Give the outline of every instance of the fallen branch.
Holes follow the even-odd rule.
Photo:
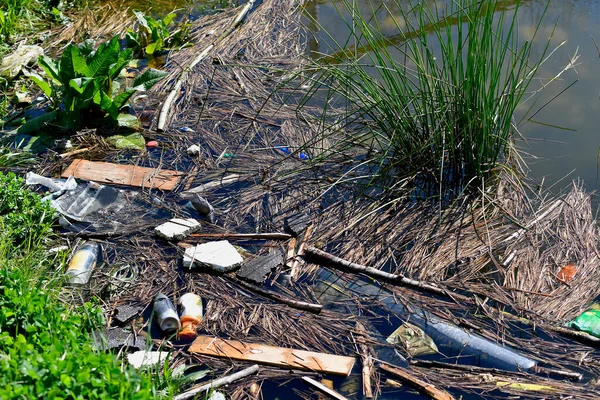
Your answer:
[[[315,380],[309,377],[304,376],[306,377],[302,377],[302,380],[318,389],[318,390],[334,399],[339,400],[348,400],[347,398],[332,389],[329,388]]]
[[[321,312],[323,306],[319,304],[315,304],[292,299],[288,297],[272,291],[254,285],[233,277],[227,277],[232,281],[237,284],[262,296],[279,302],[287,305],[294,308],[310,312],[317,314]]]
[[[453,293],[451,294],[445,289],[426,283],[408,278],[398,274],[394,274],[379,270],[375,268],[353,263],[313,247],[306,248],[306,255],[322,259],[328,261],[327,265],[337,269],[350,271],[356,273],[361,273],[377,279],[427,292],[433,293],[438,295],[450,297],[452,300],[456,297],[464,297],[468,299],[470,298]]]
[[[254,365],[252,366],[228,376],[223,377],[212,381],[206,384],[199,387],[195,388],[173,397],[173,400],[184,400],[188,399],[193,398],[200,393],[204,392],[208,392],[209,390],[218,388],[232,383],[247,376],[251,375],[259,371],[259,365]]]
[[[309,225],[306,230],[302,242],[301,242],[297,253],[291,265],[291,269],[290,274],[292,281],[295,281],[299,272],[300,261],[299,257],[305,256],[305,251],[307,244],[307,242],[310,237],[313,227],[313,225]]]
[[[190,64],[187,68],[182,71],[173,88],[170,92],[162,106],[157,126],[157,131],[163,131],[166,124],[166,121],[172,104],[179,93],[183,84],[186,79],[188,74],[197,64],[203,60],[214,47],[237,28],[240,23],[246,16],[254,5],[255,0],[249,0],[242,9],[229,28],[222,34],[211,44],[204,49]]]
[[[415,377],[410,374],[405,370],[400,368],[385,364],[381,364],[379,368],[386,372],[395,376],[403,380],[418,390],[436,400],[455,400],[455,398],[451,395],[445,391],[438,388]]]
[[[248,240],[252,239],[259,240],[288,240],[293,236],[283,233],[259,233],[251,234],[229,233],[218,233],[214,234],[204,233],[197,233],[189,235],[194,238],[205,239],[227,239]]]

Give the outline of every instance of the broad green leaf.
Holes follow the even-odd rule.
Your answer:
[[[120,93],[112,99],[114,104],[117,108],[117,110],[121,108],[127,103],[130,98],[135,92],[135,90],[131,89],[126,89],[126,90]]]
[[[34,73],[32,73],[24,69],[23,71],[24,75],[31,79],[43,92],[46,96],[47,98],[52,99],[52,95],[53,91],[52,88],[49,83],[45,81],[42,77]]]
[[[176,13],[170,13],[162,19],[162,21],[165,27],[171,24],[171,23],[177,15]]]
[[[57,116],[57,111],[55,110],[41,115],[35,118],[29,120],[23,125],[17,129],[17,134],[25,134],[36,133],[42,130],[49,123],[55,120]]]
[[[62,84],[66,84],[70,80],[80,76],[86,76],[85,72],[87,68],[83,56],[78,48],[74,45],[70,45],[65,50],[62,55],[59,66],[59,70],[60,80]]]
[[[145,48],[146,54],[151,55],[152,55],[156,52],[160,51],[163,47],[163,43],[162,39],[159,39],[151,43]]]
[[[135,132],[125,135],[114,135],[107,138],[107,141],[117,149],[132,149],[143,150],[146,144],[144,138],[139,132]],[[138,120],[134,116],[130,116],[132,117]],[[129,115],[127,114],[120,114],[123,115]]]
[[[112,65],[116,63],[119,59],[120,51],[118,36],[114,36],[110,42],[100,45],[96,52],[90,61],[87,76],[92,77],[99,77],[108,75]]]
[[[86,56],[86,57],[91,55],[94,53],[95,41],[92,39],[86,39],[86,40],[77,45],[82,54],[82,55]]]
[[[38,65],[43,68],[47,76],[53,80],[57,83],[62,83],[60,79],[59,66],[56,62],[47,56],[43,55],[38,58]]]
[[[131,49],[126,49],[121,51],[119,55],[118,60],[112,65],[110,67],[108,74],[109,80],[114,81],[118,77],[122,69],[127,66],[132,57],[133,53]]]
[[[83,77],[82,78],[78,78],[72,79],[69,81],[69,87],[75,90],[78,94],[83,94],[89,84],[93,81],[91,78]]]
[[[163,71],[151,68],[145,71],[134,80],[133,87],[132,89],[138,91],[143,91],[148,90],[152,87],[167,74],[165,71]]]
[[[138,118],[132,115],[128,114],[119,114],[117,118],[117,126],[122,127],[134,129],[138,129],[142,126]]]
[[[137,48],[141,46],[138,40],[137,36],[132,30],[128,29],[127,30],[125,35],[126,39],[127,47],[133,48]]]
[[[116,104],[114,100],[105,93],[101,92],[100,104],[101,109],[108,113],[113,120],[117,119],[117,118],[119,114],[119,109],[120,107]]]

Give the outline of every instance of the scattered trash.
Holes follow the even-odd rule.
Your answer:
[[[69,277],[69,282],[72,284],[85,284],[88,282],[92,272],[97,263],[99,250],[99,246],[97,242],[88,241],[81,246],[75,253],[73,256],[66,272]]]
[[[54,143],[54,148],[57,152],[62,153],[63,153],[72,149],[73,147],[71,140],[67,139],[56,139]]]
[[[203,197],[198,194],[192,195],[191,203],[194,209],[198,211],[202,215],[207,217],[210,223],[215,223],[215,213],[214,209],[210,203]]]
[[[154,314],[157,322],[162,332],[169,334],[174,333],[180,329],[181,327],[180,321],[176,310],[173,304],[168,297],[161,293],[159,293],[154,298]]]
[[[299,213],[291,216],[286,219],[285,222],[284,228],[295,236],[299,236],[308,226],[312,222],[308,214],[303,213]]]
[[[192,157],[196,157],[199,156],[201,149],[199,146],[194,144],[195,145],[191,145],[187,150],[187,152],[188,156]]]
[[[143,309],[142,307],[136,306],[125,305],[121,305],[115,308],[115,314],[114,318],[118,323],[124,324],[128,322],[132,318],[139,315]]]
[[[30,45],[20,44],[16,50],[12,53],[3,57],[0,67],[0,76],[10,81],[11,80],[18,76],[24,67],[31,65],[37,62],[38,58],[44,54],[44,51],[42,47],[35,45]]]
[[[256,373],[260,370],[258,365],[254,365],[245,369],[230,375],[219,378],[209,382],[199,387],[196,387],[176,396],[173,397],[173,400],[184,400],[196,398],[199,393],[205,394],[209,391],[223,386],[228,385],[238,380]]]
[[[499,388],[508,388],[517,390],[528,391],[554,391],[557,389],[551,386],[543,385],[526,383],[518,382],[512,382],[498,381],[495,385]]]
[[[189,339],[197,336],[197,327],[200,323],[203,315],[202,299],[194,293],[187,293],[179,298],[178,305],[180,308],[180,313],[181,315],[180,320],[182,328],[179,333],[179,337]]]
[[[244,263],[237,273],[237,277],[251,281],[258,284],[264,283],[268,274],[277,267],[283,264],[284,261],[282,252],[278,250],[270,252],[267,256],[259,256],[252,259],[248,262]]]
[[[226,176],[204,184],[198,186],[180,193],[181,198],[192,198],[193,194],[206,192],[207,191],[234,183],[235,183],[243,179],[239,174],[233,174]]]
[[[151,148],[155,148],[159,146],[158,142],[154,140],[150,141],[149,140],[146,144],[146,147]]]
[[[142,167],[131,165],[125,165],[103,162],[95,162],[79,159],[75,159],[66,170],[63,171],[62,177],[73,176],[85,180],[124,185],[147,188],[154,188],[164,190],[172,190],[178,182],[181,175],[178,171],[165,170]]]
[[[397,344],[403,346],[411,357],[416,357],[422,355],[438,354],[438,349],[435,343],[422,329],[407,322],[405,322],[388,337],[386,341],[391,344]]]
[[[212,392],[212,394],[206,399],[209,400],[226,400],[226,398],[224,394],[220,392],[214,391],[216,392]]]
[[[314,372],[328,373],[346,376],[350,374],[356,358],[301,350],[228,340],[210,336],[198,336],[189,348],[189,352],[199,354],[245,361],[251,361],[264,364],[278,366],[282,368],[306,370]],[[238,349],[244,349],[243,353]]]
[[[278,150],[287,155],[291,154],[291,152],[288,147],[279,145],[276,145],[275,147],[274,145],[274,149]]]
[[[179,129],[181,132],[190,133],[195,133],[195,132],[192,128],[186,127],[182,127]]]
[[[76,181],[70,176],[70,180],[64,181],[57,179],[48,178],[34,173],[32,172],[28,172],[25,177],[25,185],[33,185],[38,184],[43,186],[49,189],[54,192],[63,192],[67,190],[73,190],[77,185]]]
[[[577,272],[577,267],[575,263],[568,263],[568,264],[560,269],[557,275],[558,280],[564,283],[567,283],[571,281],[576,274]]]
[[[215,271],[224,273],[234,270],[242,264],[243,260],[238,252],[227,240],[211,242],[187,248],[184,255],[183,262],[184,267],[190,268],[194,265],[198,265],[209,268]]]
[[[600,338],[600,310],[594,309],[589,309],[577,317],[566,325],[570,327],[587,333]]]
[[[141,350],[143,351],[138,351],[131,354],[127,355],[128,362],[135,368],[138,369],[142,367],[150,367],[163,364],[169,356],[170,354],[169,352],[157,351],[149,351]]]
[[[300,152],[299,155],[298,155],[301,160],[308,160],[311,158],[308,156],[309,155],[303,152]]]
[[[191,218],[185,219],[176,218],[171,220],[156,227],[155,230],[156,235],[170,241],[175,240],[182,240],[190,234],[199,230],[201,226],[197,220]]]
[[[130,349],[143,350],[146,348],[147,344],[144,336],[140,335],[135,335],[131,332],[126,331],[122,328],[116,327],[108,329],[102,336],[97,346],[105,351],[123,350],[122,349],[128,350]]]

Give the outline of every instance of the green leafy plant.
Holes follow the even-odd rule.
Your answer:
[[[46,56],[41,56],[38,62],[45,73],[45,77],[32,73],[26,73],[52,102],[52,109],[56,111],[57,124],[68,130],[77,129],[82,126],[82,121],[97,121],[107,116],[122,126],[131,126],[132,119],[137,122],[135,117],[120,112],[135,92],[148,90],[167,73],[153,69],[148,69],[136,78],[132,87],[121,90],[116,79],[131,59],[132,53],[131,49],[121,50],[117,35],[108,42],[101,44],[95,51],[93,41],[89,40],[77,45],[70,45],[65,49],[59,63]],[[43,122],[48,123],[47,117]]]
[[[532,46],[541,23],[527,41],[520,40],[518,29],[518,4],[510,13],[502,9],[502,1],[459,0],[447,2],[447,6],[431,5],[425,2],[395,0],[380,6],[372,5],[372,15],[384,15],[394,24],[394,28],[380,26],[377,18],[363,16],[355,1],[342,0],[349,16],[345,20],[351,35],[346,43],[335,43],[336,53],[316,65],[311,80],[309,97],[319,96],[325,91],[328,102],[340,105],[343,111],[335,116],[337,125],[346,128],[341,142],[329,151],[338,153],[347,149],[363,148],[365,156],[361,159],[372,178],[368,184],[382,188],[402,188],[419,197],[438,196],[442,198],[459,194],[468,187],[475,188],[498,167],[505,167],[512,136],[516,131],[513,115],[546,56],[550,38],[546,42],[538,58],[532,61]],[[329,107],[325,107],[326,114],[318,117],[323,121],[330,121]],[[320,156],[325,159],[331,153],[325,152]]]
[[[44,249],[44,242],[50,238],[49,224],[52,219],[48,204],[41,201],[40,197],[23,188],[23,182],[13,174],[0,175],[0,399],[144,399],[170,397],[173,391],[172,381],[169,376],[161,376],[162,372],[139,372],[118,360],[114,355],[95,348],[94,335],[104,324],[101,308],[94,301],[69,305],[61,300],[61,287],[64,281],[64,255],[51,255]]]
[[[182,47],[188,44],[190,28],[190,23],[176,23],[175,20],[177,16],[176,12],[170,13],[163,18],[157,20],[144,14],[140,11],[134,10],[134,13],[137,19],[137,26],[135,31],[131,29],[127,29],[126,34],[127,45],[135,51],[147,55],[152,56],[166,50],[176,47]]]

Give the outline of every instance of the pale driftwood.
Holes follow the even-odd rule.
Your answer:
[[[348,400],[346,397],[331,389],[319,382],[309,377],[304,376],[306,377],[302,377],[302,380],[311,385],[322,392],[323,393],[334,399],[339,400]]]
[[[88,147],[84,148],[78,149],[72,151],[66,152],[59,155],[60,158],[62,159],[75,155],[79,154],[84,153],[92,149],[92,147]]]
[[[250,11],[256,0],[249,0],[244,6],[231,25],[229,29],[224,32],[211,44],[204,49],[190,64],[186,69],[182,71],[173,88],[169,93],[161,109],[157,126],[157,131],[163,131],[166,124],[167,118],[172,104],[179,93],[183,84],[186,79],[188,74],[197,64],[203,60],[216,45],[235,30],[240,23]]]
[[[288,234],[274,232],[276,233],[257,233],[251,234],[229,233],[198,233],[190,235],[192,238],[209,239],[248,240],[252,239],[257,240],[289,240],[292,236]]]
[[[237,182],[241,180],[241,176],[238,174],[232,174],[218,179],[198,186],[180,193],[180,197],[186,199],[191,197],[195,194],[198,194],[214,189],[233,183]]]
[[[260,287],[243,281],[236,278],[228,277],[237,284],[260,295],[264,297],[269,298],[294,308],[318,314],[322,311],[323,306],[319,304],[315,304],[292,299],[286,296],[280,294]]]
[[[287,254],[285,262],[286,266],[290,268],[290,270],[293,266],[294,261],[296,252],[296,248],[297,240],[294,236],[294,238],[292,238],[288,244]]]
[[[398,367],[385,364],[381,364],[379,368],[386,372],[399,378],[406,382],[418,390],[436,400],[455,400],[455,398],[444,390],[439,389],[433,385],[416,378],[405,370]]]
[[[102,162],[96,162],[80,159],[74,159],[70,165],[62,173],[62,177],[67,178],[70,176],[81,179],[91,181],[147,188],[153,188],[163,190],[172,190],[178,183],[182,173],[177,171],[149,168],[132,165],[127,165]]]
[[[362,341],[356,341],[358,346],[362,365],[362,376],[363,396],[368,399],[373,398],[373,394],[371,382],[371,377],[373,373],[373,360],[371,356],[370,357],[369,347],[364,343],[364,339],[369,338],[365,328],[362,323],[358,322],[356,324],[356,330],[358,334],[362,337]]]
[[[243,361],[247,361],[290,369],[294,369],[348,376],[351,372],[355,359],[351,357],[294,349],[230,340],[225,340],[211,336],[198,336],[189,348],[189,352],[192,353]]]
[[[354,263],[313,247],[308,247],[305,254],[327,261],[327,265],[333,268],[367,275],[373,278],[427,292],[449,297],[453,299],[459,297],[467,297],[453,293],[449,293],[446,289],[416,280],[408,278],[398,274],[394,274],[379,270],[375,268]]]
[[[257,365],[252,366],[228,376],[223,377],[212,381],[199,387],[192,389],[173,397],[173,400],[184,400],[196,397],[198,394],[230,384],[240,379],[258,372],[260,367]]]

